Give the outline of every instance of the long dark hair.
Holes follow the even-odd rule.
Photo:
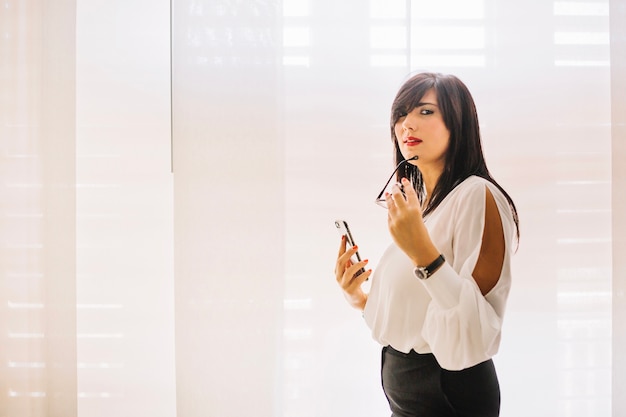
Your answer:
[[[432,89],[436,92],[438,104],[445,124],[450,133],[448,149],[446,153],[444,170],[428,200],[428,204],[424,211],[424,215],[431,213],[456,186],[470,176],[474,175],[484,178],[493,184],[501,191],[508,201],[515,222],[517,235],[519,239],[519,221],[516,207],[511,197],[494,179],[489,172],[483,154],[477,112],[473,99],[466,85],[455,76],[436,73],[421,73],[413,76],[400,88],[393,102],[391,114],[391,136],[395,149],[395,161],[396,165],[405,160],[400,150],[395,132],[395,125],[398,120],[415,108],[425,94]],[[398,180],[405,177],[412,181],[421,202],[425,195],[422,175],[417,167],[406,162],[398,171]]]

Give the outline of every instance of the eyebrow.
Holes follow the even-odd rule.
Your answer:
[[[420,102],[415,105],[415,108],[427,105],[430,105],[438,107],[438,105],[434,103],[424,102]]]

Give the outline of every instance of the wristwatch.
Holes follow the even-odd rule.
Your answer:
[[[427,280],[445,261],[444,256],[440,254],[432,263],[425,267],[419,266],[415,267],[413,272],[416,277],[422,280]]]

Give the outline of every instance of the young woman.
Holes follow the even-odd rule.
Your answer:
[[[518,215],[512,199],[490,175],[483,156],[476,108],[467,87],[455,76],[422,72],[412,77],[401,87],[392,105],[391,132],[395,153],[397,183],[385,188],[377,201],[388,209],[388,226],[393,242],[381,258],[375,272],[355,273],[367,265],[367,260],[353,264],[349,261],[358,248],[346,248],[346,240],[342,239],[336,265],[336,279],[350,304],[361,311],[374,337],[382,346],[382,385],[394,417],[498,416],[500,405],[499,385],[492,358],[498,349],[505,306],[511,282],[510,262],[519,236]],[[361,284],[371,276],[371,288],[368,295],[362,290]]]

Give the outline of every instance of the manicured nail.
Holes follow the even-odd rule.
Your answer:
[[[355,245],[355,247],[354,245],[352,249],[354,250],[358,250],[358,246]]]

